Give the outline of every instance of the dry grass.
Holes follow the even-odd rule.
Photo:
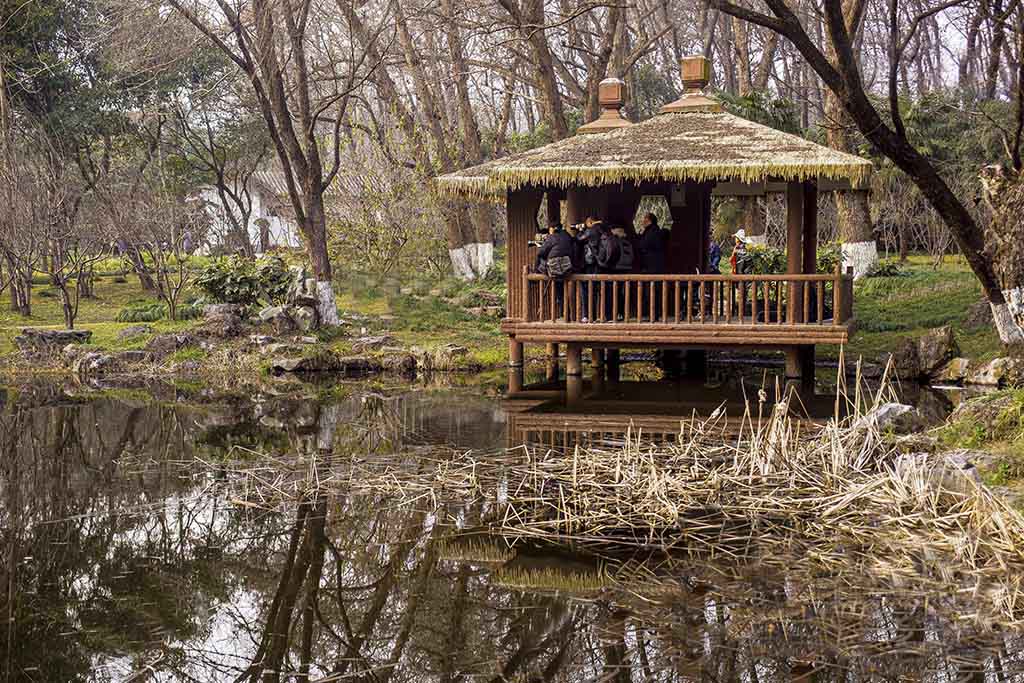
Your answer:
[[[877,593],[970,596],[973,609],[957,619],[983,625],[1024,626],[1021,578],[1024,574],[1024,518],[990,491],[941,459],[899,456],[881,433],[871,411],[889,398],[887,390],[868,396],[857,384],[837,397],[837,417],[815,433],[798,434],[788,414],[793,393],[765,415],[755,405],[748,407],[742,437],[728,442],[721,437],[722,415],[682,423],[679,444],[655,446],[644,442],[643,433],[631,434],[622,446],[558,452],[521,447],[499,454],[425,452],[388,458],[322,453],[313,458],[264,456],[235,468],[231,484],[235,503],[273,508],[319,492],[384,496],[401,505],[486,502],[494,512],[489,531],[523,541],[570,544],[603,554],[654,550],[686,562],[714,560],[716,565],[735,567],[756,565],[759,571],[796,571],[805,578],[827,576],[831,585],[849,588],[869,586]],[[520,575],[504,572],[515,586],[535,579],[553,583],[539,568],[522,568]],[[595,589],[610,580],[603,569],[596,576],[574,575],[571,584]],[[506,558],[500,547],[485,549],[491,562]]]

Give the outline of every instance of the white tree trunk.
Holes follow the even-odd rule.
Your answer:
[[[852,266],[854,278],[859,279],[869,272],[874,265],[878,263],[879,259],[876,241],[869,241],[845,243],[841,244],[843,267],[843,273]]]
[[[493,253],[493,244],[488,242],[482,243],[469,243],[455,249],[448,249],[454,273],[459,279],[468,281],[485,277],[493,265],[494,260]]]
[[[336,326],[340,325],[340,318],[338,314],[337,305],[331,281],[317,281],[316,285],[318,304],[317,308],[321,325],[326,326]]]
[[[1003,294],[1006,304],[990,304],[995,324],[1001,341],[1004,345],[1013,346],[1024,346],[1024,286],[1008,290],[1003,290]]]

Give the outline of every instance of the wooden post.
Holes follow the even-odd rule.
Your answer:
[[[538,189],[528,188],[509,192],[506,197],[507,223],[507,273],[508,295],[507,309],[511,318],[526,313],[526,282],[522,272],[531,262],[531,251],[527,244],[537,232],[537,215],[544,193]]]
[[[510,367],[508,374],[508,387],[507,394],[510,396],[522,391],[524,383],[524,373],[522,367]]]
[[[509,338],[509,367],[522,367],[524,358],[524,346],[522,342],[518,342],[513,338]]]
[[[566,191],[565,226],[581,223],[587,217],[583,214],[586,210],[586,201],[585,192],[574,188],[570,188]]]
[[[787,244],[786,248],[787,264],[787,274],[800,274],[804,265],[803,240],[803,223],[805,208],[804,204],[805,196],[803,182],[791,181],[787,185]],[[789,294],[787,298],[787,323],[802,321],[802,283],[788,282]],[[780,283],[778,297],[782,296],[782,287]]]
[[[582,399],[583,393],[583,380],[581,376],[568,375],[566,379],[566,403],[568,408],[574,408],[578,406]]]
[[[558,343],[547,343],[547,366],[546,377],[548,381],[557,381],[559,377],[559,347]]]
[[[606,349],[606,368],[607,378],[609,382],[618,382],[620,379],[620,349]]]
[[[814,366],[815,358],[815,349],[813,345],[801,345],[786,348],[785,353],[786,358],[785,367],[785,375],[787,380],[798,380],[805,386],[813,386],[815,374]]]
[[[591,366],[596,369],[599,368],[603,369],[605,364],[605,354],[603,349],[595,348],[591,351]]]
[[[582,375],[582,348],[580,344],[576,343],[569,343],[566,347],[566,372],[567,376],[577,377]]]

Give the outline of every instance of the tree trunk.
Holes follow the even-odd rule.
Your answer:
[[[985,228],[985,255],[990,259],[1003,298],[1003,302],[990,301],[994,319],[1001,341],[1008,345],[1024,345],[1024,225],[1020,218],[1024,211],[1024,180],[1012,171],[1007,172],[1000,168],[987,168],[981,174],[986,199],[993,211],[992,219]]]
[[[326,234],[326,220],[321,197],[311,198],[309,200],[309,211],[304,229],[313,272],[316,281],[318,304],[318,312],[320,323],[327,326],[339,326],[340,322],[332,281],[333,270],[328,254]]]

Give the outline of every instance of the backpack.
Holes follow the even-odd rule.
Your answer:
[[[619,239],[610,233],[601,235],[597,258],[597,265],[602,268],[609,269],[614,268],[619,258]]]
[[[632,240],[627,237],[618,238],[620,254],[614,269],[620,271],[632,271],[634,267],[634,246]]]
[[[546,266],[546,270],[549,277],[559,279],[564,277],[572,272],[573,268],[570,256],[559,256],[548,259]]]
[[[588,239],[584,243],[584,261],[585,265],[592,266],[597,264],[597,247],[594,241]]]

